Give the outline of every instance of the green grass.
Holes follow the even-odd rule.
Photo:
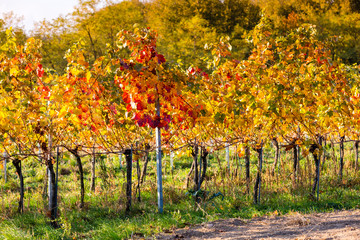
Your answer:
[[[154,156],[149,164],[148,175],[145,182],[141,188],[141,202],[137,201],[134,195],[132,208],[130,213],[125,213],[125,190],[124,186],[125,174],[124,169],[120,169],[117,158],[103,159],[106,163],[106,171],[97,164],[97,184],[95,193],[90,192],[90,162],[89,158],[84,158],[86,192],[84,209],[79,209],[79,196],[80,188],[76,164],[72,158],[65,158],[60,163],[60,168],[66,168],[72,172],[68,175],[59,175],[59,217],[60,228],[56,229],[50,227],[46,213],[47,199],[43,196],[45,167],[37,164],[33,159],[26,160],[23,164],[23,171],[25,179],[25,212],[21,214],[16,213],[18,196],[18,180],[13,167],[8,163],[8,182],[4,184],[3,174],[0,174],[0,239],[124,239],[133,236],[151,237],[163,231],[223,218],[238,217],[250,219],[257,216],[286,214],[293,212],[307,213],[359,208],[360,202],[360,175],[354,171],[353,156],[351,145],[347,143],[343,181],[339,183],[336,166],[337,161],[331,157],[331,150],[327,152],[327,159],[321,173],[320,189],[321,193],[319,201],[315,201],[309,196],[315,168],[311,156],[301,158],[298,182],[293,186],[291,179],[291,152],[282,152],[281,168],[273,176],[269,173],[273,163],[274,152],[270,147],[266,148],[262,182],[261,203],[257,205],[252,204],[252,194],[247,196],[244,177],[245,166],[242,159],[235,177],[235,172],[237,165],[233,157],[231,164],[231,174],[225,173],[226,163],[222,164],[223,173],[220,171],[217,161],[210,154],[209,161],[208,178],[202,186],[206,193],[206,197],[197,205],[185,186],[186,178],[192,159],[187,157],[177,158],[175,162],[175,171],[171,175],[168,156],[164,159],[165,173],[163,185],[164,189],[164,213],[160,215],[157,211],[155,164]],[[252,187],[255,177],[257,160],[254,153],[251,160]],[[136,169],[134,169],[133,182],[133,190],[135,194],[137,180]],[[208,201],[211,195],[220,192],[224,195],[224,200],[220,196]],[[219,156],[224,159],[223,151]]]

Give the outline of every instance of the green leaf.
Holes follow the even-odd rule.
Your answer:
[[[222,123],[223,122],[224,122],[226,115],[223,113],[217,112],[219,113],[216,113],[214,117],[216,122]]]

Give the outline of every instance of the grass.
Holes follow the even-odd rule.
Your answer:
[[[238,217],[249,219],[265,215],[279,215],[295,212],[306,213],[330,211],[341,209],[359,208],[360,202],[360,175],[354,171],[354,155],[350,143],[346,144],[344,175],[343,181],[339,182],[337,171],[338,160],[333,157],[331,151],[327,151],[327,159],[321,172],[320,193],[320,201],[315,201],[309,196],[315,168],[313,160],[309,157],[302,157],[297,184],[293,185],[291,179],[291,152],[282,152],[281,167],[276,171],[273,177],[270,172],[273,162],[274,151],[268,146],[265,151],[262,181],[261,204],[255,206],[252,202],[252,195],[246,195],[246,191],[244,175],[245,170],[243,160],[238,165],[232,157],[230,173],[225,172],[226,164],[223,160],[222,173],[216,160],[210,154],[208,176],[202,187],[205,191],[206,197],[197,205],[185,185],[187,175],[192,160],[188,157],[180,157],[176,159],[174,173],[170,174],[170,169],[168,155],[164,160],[164,213],[160,215],[157,211],[155,164],[154,156],[149,164],[148,175],[145,182],[141,188],[141,202],[137,201],[134,194],[131,213],[125,213],[125,170],[119,168],[118,160],[113,156],[104,160],[106,164],[106,170],[97,163],[97,184],[95,193],[90,191],[90,159],[84,158],[86,192],[84,209],[79,208],[80,185],[75,161],[67,155],[60,163],[60,169],[69,169],[70,175],[59,175],[59,222],[61,227],[57,230],[50,227],[46,213],[47,200],[43,195],[45,179],[45,167],[37,164],[35,160],[29,159],[23,163],[23,172],[25,179],[25,210],[23,214],[16,213],[18,197],[18,179],[11,164],[8,164],[8,183],[4,183],[3,175],[0,173],[0,239],[123,239],[135,237],[152,237],[160,232],[186,226],[223,218]],[[257,160],[253,152],[251,162],[252,187],[254,184]],[[137,179],[135,168],[133,174],[133,189],[135,194]],[[220,196],[209,200],[210,196],[219,192],[224,195],[223,200]],[[220,152],[220,158],[224,160],[224,153]]]

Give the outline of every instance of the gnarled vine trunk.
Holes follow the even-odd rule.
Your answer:
[[[293,177],[292,181],[293,183],[293,187],[295,187],[298,175],[298,164],[299,166],[298,160],[299,162],[298,153],[298,146],[295,144],[294,143],[293,150]]]
[[[96,180],[96,174],[95,170],[96,164],[96,156],[95,149],[94,147],[92,156],[91,161],[91,187],[90,187],[92,192],[95,192]]]
[[[124,153],[126,160],[126,180],[127,178],[126,187],[126,212],[129,212],[131,208],[132,196],[132,149],[126,149]]]
[[[201,185],[205,179],[206,175],[207,167],[207,157],[209,153],[204,146],[203,148],[202,146],[201,153],[201,160],[203,169],[201,173],[200,183],[199,184],[201,188]]]
[[[250,148],[251,147],[247,146],[245,148],[245,163],[246,179],[246,193],[249,194],[250,192]]]
[[[345,137],[344,136],[340,138],[340,154],[339,171],[339,181],[342,181],[343,177],[343,173],[344,159],[344,141]]]
[[[254,189],[254,204],[260,204],[261,192],[261,174],[262,170],[263,154],[263,149],[262,147],[258,149],[256,149],[256,150],[258,154],[258,169],[257,176]]]
[[[49,185],[49,193],[48,191],[49,197],[49,203],[48,214],[50,218],[51,222],[51,224],[53,227],[57,227],[56,219],[57,217],[57,206],[58,208],[57,199],[57,192],[56,181],[56,177],[52,161],[51,162],[51,157],[49,158],[47,162],[48,173]]]
[[[23,213],[24,209],[24,182],[22,172],[21,162],[20,160],[16,158],[12,162],[15,167],[17,175],[18,175],[20,183],[20,194],[18,210],[19,213]]]
[[[192,154],[194,162],[194,191],[198,191],[199,189],[199,182],[198,177],[199,177],[198,160],[198,156],[199,148],[197,144],[193,145]]]
[[[314,158],[316,169],[316,171],[313,185],[311,193],[312,196],[315,196],[315,192],[317,189],[317,195],[316,199],[319,200],[319,190],[320,172],[320,158],[319,151],[316,150],[319,150],[319,146],[316,144],[312,144],[310,147],[310,151],[312,154]]]
[[[80,187],[81,185],[80,194],[80,203],[79,207],[82,208],[84,207],[84,198],[85,194],[84,179],[84,175],[82,163],[81,158],[78,152],[78,149],[76,148],[74,149],[69,149],[69,150],[74,156],[76,160],[78,167],[80,178]]]

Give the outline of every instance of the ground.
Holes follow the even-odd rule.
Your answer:
[[[327,213],[319,213],[304,215],[298,213],[294,213],[283,216],[270,216],[255,218],[251,220],[233,219],[220,220],[201,224],[196,226],[179,229],[166,233],[160,234],[156,239],[247,239],[285,239],[312,240],[316,239],[323,240],[337,239],[346,240],[356,240],[360,239],[360,210],[348,210],[346,211],[339,211]]]

